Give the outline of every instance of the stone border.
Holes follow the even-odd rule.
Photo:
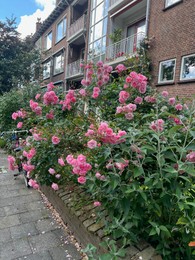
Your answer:
[[[44,186],[41,187],[41,190],[46,196],[51,203],[59,213],[64,222],[68,225],[70,229],[74,234],[79,243],[85,248],[89,242],[98,248],[99,252],[103,253],[102,248],[99,247],[99,243],[103,241],[106,237],[103,230],[104,224],[103,222],[97,220],[97,212],[94,206],[93,207],[93,202],[83,189],[77,185],[73,184],[72,185],[64,186],[57,191],[52,190],[50,187]],[[136,246],[131,246],[127,248],[127,256],[123,259],[130,260],[136,260],[140,259],[145,260],[162,260],[161,256],[157,255],[154,248],[144,241],[140,241],[140,243]],[[107,211],[103,210],[105,214],[106,218],[106,212]]]

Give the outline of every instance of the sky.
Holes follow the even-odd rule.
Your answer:
[[[54,9],[55,5],[55,0],[0,0],[0,19],[1,21],[5,21],[6,17],[11,18],[12,16],[17,18],[16,19],[18,29],[17,29],[20,34],[21,32],[21,37],[24,38],[28,35],[34,34],[35,33],[36,25],[37,18],[41,18],[41,21],[44,21],[52,11]]]

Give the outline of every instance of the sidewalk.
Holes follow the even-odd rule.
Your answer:
[[[69,240],[68,233],[60,227],[53,218],[51,213],[43,202],[41,195],[38,191],[26,188],[24,183],[23,176],[18,176],[15,180],[13,176],[13,172],[8,171],[7,164],[7,155],[0,149],[0,260],[9,260],[13,259],[18,260],[26,259],[31,260],[64,260],[62,259],[76,260],[83,259],[74,245]]]

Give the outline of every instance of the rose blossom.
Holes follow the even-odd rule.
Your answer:
[[[58,162],[61,166],[65,166],[64,160],[61,158],[60,159],[59,157]]]
[[[169,103],[170,105],[174,105],[176,101],[174,97],[170,98],[169,99]]]
[[[142,98],[138,96],[137,96],[134,101],[135,104],[141,104],[143,102],[143,98]]]
[[[18,122],[17,127],[17,128],[21,129],[23,125],[23,122]]]
[[[95,201],[94,204],[95,207],[97,207],[101,206],[101,202],[97,201]]]
[[[82,184],[86,183],[86,177],[82,176],[81,175],[78,179],[78,181],[81,185]]]
[[[53,168],[49,168],[48,172],[52,175],[56,173],[54,169]]]
[[[54,190],[58,190],[59,188],[58,184],[54,183],[52,183],[51,188]]]
[[[15,111],[12,115],[12,119],[15,120],[18,118],[18,113],[16,112]]]
[[[52,143],[56,145],[57,144],[61,141],[60,140],[57,136],[52,136]]]
[[[88,141],[87,146],[89,147],[87,148],[93,149],[97,147],[97,142],[96,141],[92,139],[93,140]]]
[[[161,95],[164,97],[168,97],[169,93],[166,91],[162,91]]]
[[[180,104],[176,104],[178,105],[175,105],[175,109],[181,111],[183,108],[184,107]]]

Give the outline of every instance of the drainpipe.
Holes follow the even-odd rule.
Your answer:
[[[149,22],[150,8],[150,0],[147,0],[146,15],[146,35],[148,38],[148,34]]]

